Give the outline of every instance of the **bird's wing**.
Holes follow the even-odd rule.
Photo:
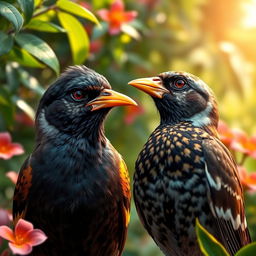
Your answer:
[[[243,191],[238,174],[237,166],[227,148],[217,139],[203,139],[203,147],[205,159],[205,167],[208,189],[208,198],[211,210],[217,224],[217,228],[219,232],[221,241],[232,255],[242,247],[251,241],[246,222],[244,207]]]
[[[126,238],[128,225],[130,220],[130,201],[131,197],[130,186],[130,182],[128,170],[125,163],[122,157],[120,161],[119,172],[121,180],[121,184],[123,199],[121,203],[121,220],[124,224],[119,226],[124,228],[120,228],[120,241],[119,246],[120,256],[123,249]]]
[[[14,192],[13,203],[13,217],[14,223],[15,225],[20,218],[24,218],[26,214],[27,205],[27,201],[32,183],[32,168],[30,164],[30,157],[28,157],[21,168]]]

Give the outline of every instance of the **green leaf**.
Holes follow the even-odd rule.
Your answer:
[[[9,52],[13,46],[13,37],[12,35],[8,35],[4,33],[1,30],[0,33],[0,46],[1,44],[0,51],[0,56],[1,56]]]
[[[34,19],[29,22],[29,23],[26,27],[26,28],[39,31],[54,33],[62,32],[66,32],[63,28],[55,24],[50,22],[46,22],[38,19]]]
[[[74,17],[71,15],[64,12],[58,12],[58,17],[60,21],[60,22],[67,32],[67,33],[69,40],[74,64],[80,64],[84,62],[84,61],[87,57],[89,50],[89,39],[87,34],[84,28],[80,22]]]
[[[23,33],[16,35],[15,39],[18,44],[32,55],[51,68],[57,73],[55,74],[59,74],[59,63],[57,58],[55,54],[48,44],[39,38],[31,34]]]
[[[201,250],[205,256],[217,256],[215,255],[222,256],[229,256],[228,252],[227,252],[223,246],[199,223],[198,218],[196,221],[196,231],[199,244]]]
[[[18,32],[21,28],[23,24],[23,18],[17,9],[12,5],[6,2],[0,1],[0,15],[6,18],[13,26],[16,32]]]
[[[16,46],[14,46],[14,47],[8,54],[8,60],[13,61],[15,61],[24,66],[28,67],[37,68],[42,68],[46,66],[44,65],[38,61],[24,49],[22,49]]]
[[[34,9],[34,0],[17,0],[17,1],[19,4],[24,14],[25,19],[25,23],[28,23],[32,17]]]
[[[235,255],[236,256],[255,256],[256,252],[256,242],[254,242],[252,243],[247,245],[240,249]]]
[[[32,76],[26,71],[22,69],[20,69],[18,70],[19,74],[19,77],[22,84],[27,88],[39,95],[42,96],[45,91],[45,90],[41,85],[36,78]]]
[[[82,17],[91,21],[100,26],[100,24],[98,20],[95,16],[95,15],[85,8],[78,4],[70,1],[68,0],[58,0],[56,4],[60,9],[78,16]]]

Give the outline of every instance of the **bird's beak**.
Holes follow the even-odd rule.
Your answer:
[[[170,93],[163,85],[163,84],[162,80],[158,77],[151,77],[147,78],[142,78],[133,80],[128,83],[128,84],[133,86],[145,92],[154,97],[161,98],[162,98],[165,93]]]
[[[110,89],[104,89],[97,98],[96,98],[88,103],[86,106],[92,106],[91,112],[102,108],[108,108],[116,106],[132,105],[137,106],[137,104],[134,100],[127,96]]]

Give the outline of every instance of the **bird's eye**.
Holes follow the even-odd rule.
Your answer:
[[[186,84],[186,83],[183,79],[180,79],[176,80],[174,84],[175,86],[176,87],[180,89],[184,87]]]
[[[71,97],[75,100],[81,100],[85,98],[85,95],[83,91],[81,90],[75,90],[77,91],[73,91],[71,94]]]

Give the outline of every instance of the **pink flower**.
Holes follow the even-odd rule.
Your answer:
[[[124,122],[129,125],[130,124],[132,124],[138,116],[144,113],[144,111],[143,107],[138,105],[139,106],[129,106],[125,107],[125,111]]]
[[[137,11],[130,11],[126,12],[124,9],[124,4],[122,0],[115,0],[112,4],[109,10],[105,9],[100,10],[99,9],[98,14],[101,18],[103,20],[109,23],[109,33],[113,35],[118,34],[121,30],[122,25],[131,21],[134,20],[137,15]]]
[[[18,177],[18,173],[14,171],[10,171],[6,173],[6,177],[8,177],[12,182],[12,183],[16,184],[17,182]]]
[[[239,129],[231,129],[222,121],[220,121],[218,126],[218,130],[220,137],[221,141],[228,147],[236,151],[241,152],[254,158],[256,158],[256,135],[250,137],[249,138],[245,132]]]
[[[235,150],[241,152],[254,158],[256,158],[256,135],[252,136],[251,138],[249,137],[244,133],[240,133],[235,140],[231,143],[230,147]]]
[[[248,173],[245,167],[241,166],[238,166],[238,169],[241,182],[245,189],[250,191],[252,192],[256,192],[256,172]]]
[[[0,134],[0,158],[5,159],[5,160],[9,159],[14,155],[19,155],[25,152],[23,148],[20,144],[16,143],[12,143],[11,141],[11,137],[9,133],[7,132],[3,132],[1,133]]]
[[[232,139],[233,141],[234,135],[231,130],[227,125],[226,123],[220,120],[218,124],[218,133],[219,131],[220,140],[228,147],[230,146]]]
[[[0,236],[5,239],[9,241],[9,246],[12,251],[14,254],[25,255],[31,253],[32,249],[32,247],[43,243],[47,238],[43,231],[39,229],[34,229],[32,223],[29,222],[22,219],[21,220],[20,218],[15,227],[14,233],[9,227],[5,226],[0,226]]]

